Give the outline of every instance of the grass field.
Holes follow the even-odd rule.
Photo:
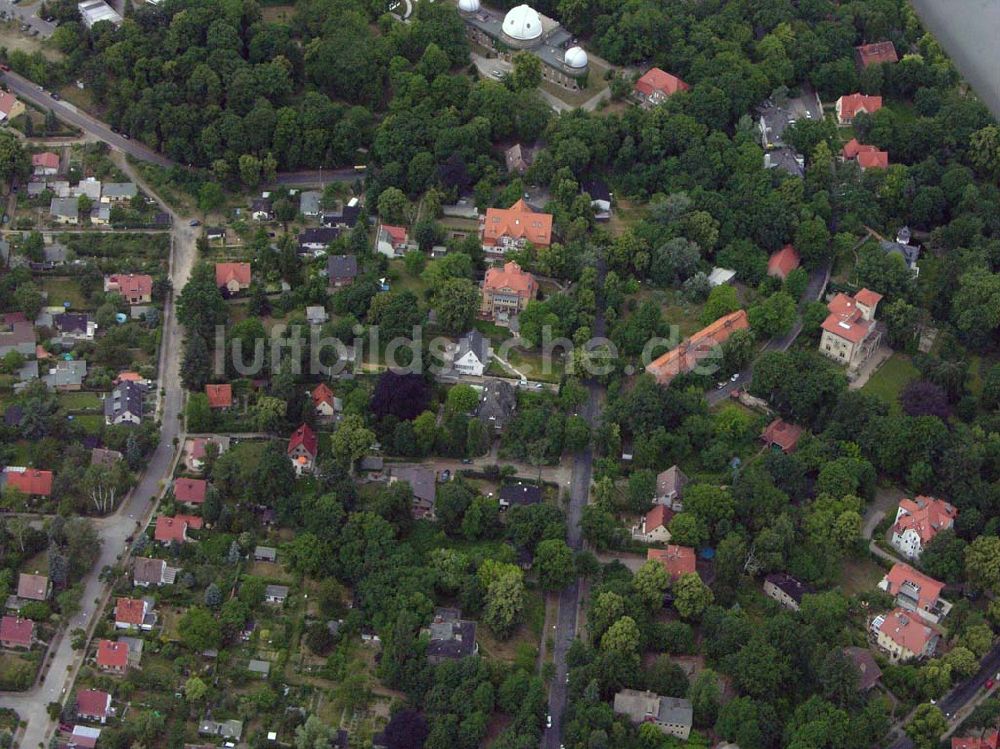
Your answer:
[[[74,417],[74,423],[80,426],[83,430],[89,434],[95,435],[100,433],[104,425],[104,417],[100,414],[87,414]]]
[[[912,363],[909,356],[895,352],[886,363],[871,378],[863,387],[863,391],[877,396],[883,400],[893,409],[898,409],[898,395],[907,384],[919,377],[919,373]]]
[[[883,569],[870,558],[862,559],[845,559],[842,566],[841,576],[839,583],[845,595],[851,596],[857,593],[874,589],[885,574]]]
[[[63,408],[69,411],[98,411],[101,407],[102,401],[95,392],[76,392],[60,393],[58,396],[58,401]]]
[[[88,305],[81,292],[77,281],[71,278],[62,277],[42,278],[40,284],[42,289],[47,295],[47,305],[52,306],[58,306],[68,301],[74,310],[88,309]]]

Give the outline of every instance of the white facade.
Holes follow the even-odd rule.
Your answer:
[[[486,363],[481,361],[473,351],[468,351],[460,358],[454,360],[454,369],[463,375],[482,376],[486,367]]]

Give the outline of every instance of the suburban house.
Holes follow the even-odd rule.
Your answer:
[[[52,589],[52,585],[48,577],[44,575],[20,573],[18,580],[17,597],[23,600],[40,601],[44,601],[48,599]]]
[[[0,121],[4,121],[9,122],[24,113],[26,106],[11,93],[7,92],[0,92]]]
[[[683,511],[682,497],[684,486],[688,484],[689,478],[674,464],[657,475],[656,488],[656,493],[653,499],[653,504],[664,505],[675,511]]]
[[[303,424],[291,435],[287,449],[287,455],[292,462],[297,476],[312,470],[318,454],[318,439],[314,431],[307,424]]]
[[[533,484],[516,483],[503,485],[499,492],[499,511],[504,511],[511,507],[528,506],[541,503],[543,498],[542,487]]]
[[[515,262],[511,261],[504,264],[502,268],[492,267],[487,270],[481,287],[482,295],[481,315],[501,325],[507,325],[523,311],[527,304],[537,296],[538,284],[533,275],[525,271]]]
[[[353,228],[357,223],[361,210],[360,202],[358,197],[353,197],[336,212],[325,212],[320,217],[320,224],[324,227],[336,227],[342,229],[346,229]]]
[[[888,153],[880,150],[876,146],[861,144],[853,137],[842,149],[841,156],[845,161],[854,161],[858,164],[862,171],[873,168],[888,168],[889,164]]]
[[[893,42],[888,40],[862,45],[855,47],[855,57],[856,63],[859,69],[863,69],[876,64],[890,64],[898,62],[898,57]]]
[[[25,495],[47,497],[51,496],[54,475],[52,471],[16,466],[9,466],[4,469],[5,486],[18,491]]]
[[[951,737],[951,749],[1000,749],[1000,731],[993,729],[986,729],[982,736],[972,737]]]
[[[216,263],[215,268],[216,285],[230,294],[236,294],[249,288],[251,283],[251,267],[249,263],[233,262],[229,263]]]
[[[29,619],[24,619],[18,616],[5,615],[0,622],[0,647],[8,649],[30,649],[34,641],[34,622]]]
[[[786,244],[783,248],[775,252],[769,257],[767,271],[768,275],[774,277],[778,278],[784,281],[792,271],[800,266],[800,256],[796,249],[790,244]]]
[[[885,326],[875,320],[875,312],[882,295],[864,288],[852,297],[840,292],[827,304],[829,313],[822,325],[822,332],[819,348],[821,353],[837,362],[847,364],[849,375],[854,372],[873,355],[881,343]]]
[[[165,560],[140,557],[136,557],[133,562],[133,586],[138,587],[147,587],[174,583],[177,570],[169,567]]]
[[[186,466],[190,471],[199,472],[204,471],[209,445],[215,446],[216,455],[221,455],[229,449],[231,439],[227,436],[214,436],[209,438],[200,437],[187,440],[184,447],[186,455]]]
[[[180,477],[175,479],[173,487],[174,496],[177,501],[186,504],[197,505],[204,504],[208,486],[207,480],[191,478]]]
[[[146,631],[151,630],[156,623],[157,616],[153,609],[153,601],[149,599],[136,599],[121,597],[116,602],[114,617],[116,629],[127,629],[134,628]]]
[[[480,235],[484,251],[489,255],[502,256],[508,249],[521,249],[529,243],[536,247],[545,248],[551,246],[553,215],[537,212],[521,198],[508,209],[488,208],[485,216],[480,219]]]
[[[390,470],[389,485],[398,482],[405,482],[409,484],[413,493],[412,515],[416,519],[427,518],[434,519],[436,499],[436,475],[433,468],[421,465],[393,465]]]
[[[668,526],[676,513],[666,505],[657,504],[644,516],[639,524],[632,527],[631,534],[633,539],[646,543],[668,543],[672,537]]]
[[[646,366],[645,371],[653,376],[660,385],[668,385],[677,375],[695,370],[703,359],[711,355],[717,357],[721,355],[721,346],[735,331],[749,329],[749,323],[746,311],[741,309],[725,315],[696,333],[678,346],[662,355]]]
[[[770,450],[777,449],[786,454],[794,452],[804,430],[801,426],[790,424],[781,419],[777,418],[765,427],[760,438]]]
[[[460,610],[452,608],[439,608],[435,610],[432,622],[421,632],[429,637],[427,652],[428,661],[433,665],[449,660],[455,660],[477,654],[479,649],[476,640],[476,622],[462,619]]]
[[[63,360],[58,361],[40,378],[48,389],[61,392],[79,391],[87,374],[87,360],[82,359],[69,361]]]
[[[880,582],[878,587],[893,596],[898,607],[914,612],[933,624],[937,623],[950,612],[952,604],[940,597],[944,584],[918,571],[906,563],[896,563]]]
[[[461,375],[482,376],[489,362],[490,356],[490,349],[489,340],[482,335],[479,331],[473,330],[462,336],[458,343],[453,360],[453,369]]]
[[[116,642],[104,639],[99,641],[98,646],[96,660],[97,665],[100,670],[119,674],[123,674],[127,671],[129,663],[129,649],[127,644],[121,641]]]
[[[838,124],[844,126],[853,124],[855,117],[860,113],[873,114],[882,107],[882,97],[865,95],[860,93],[849,94],[838,98],[835,105]]]
[[[941,633],[936,626],[922,620],[905,609],[897,608],[890,612],[874,617],[871,624],[871,632],[878,647],[887,654],[892,663],[933,656],[941,637]]]
[[[132,424],[138,425],[142,422],[143,408],[143,402],[146,392],[145,387],[137,382],[129,381],[120,381],[114,388],[109,396],[105,398],[104,404],[105,422],[109,425]]]
[[[219,384],[206,384],[205,391],[209,405],[211,409],[226,409],[231,407],[233,402],[232,387],[231,383],[223,383]]]
[[[333,227],[314,227],[305,229],[298,235],[299,251],[300,254],[307,254],[318,255],[325,252],[330,244],[337,240],[340,235],[340,229]]]
[[[953,527],[958,511],[954,506],[940,499],[924,496],[918,496],[914,499],[904,498],[899,503],[890,541],[891,545],[907,558],[918,559],[923,550],[940,531]]]
[[[138,195],[138,190],[136,184],[132,182],[111,182],[109,183],[104,183],[100,199],[102,203],[111,204],[121,204],[126,203]]]
[[[152,300],[152,292],[153,280],[151,276],[146,274],[112,274],[104,278],[104,292],[109,293],[119,293],[128,304],[149,304]]]
[[[255,561],[264,561],[272,563],[276,562],[277,556],[277,548],[259,545],[255,547],[254,556]]]
[[[235,719],[218,722],[210,719],[204,719],[199,724],[198,732],[200,735],[217,736],[232,741],[238,742],[243,733],[243,722]]]
[[[664,549],[647,549],[647,560],[654,560],[662,564],[673,580],[683,575],[696,572],[696,556],[693,548],[676,545],[669,545]]]
[[[790,575],[782,572],[767,574],[763,587],[765,594],[787,608],[798,611],[804,595],[813,592],[811,588]]]
[[[248,671],[260,678],[267,678],[270,672],[270,662],[258,659],[251,659],[248,663]]]
[[[271,200],[267,195],[253,200],[251,204],[251,216],[254,221],[263,222],[270,221],[274,218],[273,209],[273,205]]]
[[[611,215],[611,210],[612,194],[609,187],[603,180],[597,179],[591,179],[584,183],[582,187],[582,192],[586,193],[591,198],[591,206],[595,212],[595,220],[602,221],[606,221],[610,219]]]
[[[77,185],[70,189],[70,195],[75,197],[86,196],[95,203],[100,200],[102,188],[102,182],[93,177],[89,177],[79,181]]]
[[[507,171],[512,174],[524,175],[530,166],[533,160],[533,154],[531,150],[518,142],[506,150],[504,154]]]
[[[215,241],[225,242],[227,234],[225,227],[206,227],[205,231],[207,240],[210,242]]]
[[[32,323],[25,319],[23,313],[8,313],[0,316],[0,356],[4,356],[12,351],[16,351],[26,356],[31,356],[36,352],[37,337]]]
[[[626,716],[634,724],[652,723],[663,733],[686,741],[689,737],[693,722],[693,709],[691,703],[686,699],[660,696],[652,692],[632,689],[623,689],[614,695],[614,714]]]
[[[911,243],[912,236],[909,227],[904,226],[900,228],[894,241],[889,241],[885,239],[880,240],[879,245],[883,252],[900,257],[905,265],[915,276],[919,276],[919,268],[917,264],[921,250],[920,246]]]
[[[308,305],[306,308],[306,320],[311,325],[321,325],[329,320],[329,315],[327,312],[325,307],[321,305]]]
[[[53,152],[44,152],[32,154],[32,162],[33,174],[41,176],[52,176],[58,173],[60,165],[60,159],[59,155]]]
[[[76,695],[76,712],[79,719],[99,722],[103,724],[111,714],[112,699],[109,693],[103,691],[86,689],[78,691]]]
[[[198,530],[204,525],[201,517],[190,515],[178,515],[171,517],[162,515],[157,517],[154,534],[154,541],[166,544],[173,542],[183,543],[189,540],[187,536],[187,529]]]
[[[517,401],[515,390],[511,384],[504,380],[492,378],[485,380],[481,393],[480,401],[476,411],[477,418],[489,429],[495,433],[500,433],[513,416],[516,409]]]
[[[875,686],[881,678],[882,673],[869,649],[855,646],[843,648],[844,655],[853,662],[859,676],[859,691],[866,692]]]
[[[792,148],[785,146],[780,146],[764,153],[763,160],[765,169],[779,169],[796,177],[803,178],[805,174],[805,162],[804,157],[796,152]]]
[[[408,240],[406,227],[385,224],[381,224],[378,229],[376,244],[376,251],[390,258],[396,257],[398,255],[405,254]]]
[[[633,89],[633,94],[641,105],[653,106],[662,103],[673,94],[690,89],[689,85],[677,77],[657,67],[653,67],[636,80]]]
[[[88,314],[82,313],[65,312],[53,315],[52,319],[55,329],[60,333],[60,337],[69,341],[93,341],[98,327],[96,321],[91,320]]]
[[[311,392],[311,396],[314,408],[319,417],[329,419],[335,417],[341,407],[339,400],[335,396],[333,392],[326,383],[321,383]]]
[[[320,205],[322,197],[322,193],[318,191],[313,191],[303,191],[300,195],[300,212],[303,216],[310,217],[317,217],[320,213]]]
[[[79,218],[78,197],[54,197],[51,199],[49,213],[51,218],[55,223],[64,224],[75,225],[79,223]]]
[[[288,597],[289,591],[288,586],[280,585],[267,585],[265,589],[265,601],[269,603],[280,604],[284,604]]]
[[[327,260],[327,272],[328,286],[332,288],[340,288],[352,284],[358,275],[358,267],[356,255],[332,255]]]

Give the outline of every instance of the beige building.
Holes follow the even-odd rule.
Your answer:
[[[924,621],[917,615],[902,608],[897,608],[887,614],[876,616],[871,622],[871,634],[876,644],[889,658],[894,663],[903,662],[933,656],[941,637],[940,631],[933,625]]]
[[[883,326],[875,320],[876,307],[881,299],[881,295],[867,289],[861,289],[852,297],[842,293],[837,294],[828,304],[829,315],[823,323],[820,344],[820,352],[839,363],[846,364],[849,371],[853,371],[870,358],[880,345],[883,334]]]
[[[631,689],[623,689],[614,696],[614,713],[625,716],[634,724],[653,723],[665,734],[671,735],[686,741],[690,735],[693,719],[693,711],[691,703],[685,699],[663,697],[649,691],[642,691]]]
[[[536,297],[538,292],[538,284],[532,274],[522,270],[518,264],[512,261],[507,263],[501,268],[488,268],[482,286],[482,303],[480,311],[481,315],[501,325],[507,325],[524,310],[528,302]]]

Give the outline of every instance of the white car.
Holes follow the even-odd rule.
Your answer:
[[[490,76],[498,80],[502,79],[505,75],[504,72],[498,69],[490,70]]]
[[[550,713],[548,716],[547,714],[547,720],[546,725],[549,730],[552,726],[552,717]]]
[[[736,382],[739,378],[740,377],[740,373],[736,373],[731,376],[730,381],[732,382]]]

